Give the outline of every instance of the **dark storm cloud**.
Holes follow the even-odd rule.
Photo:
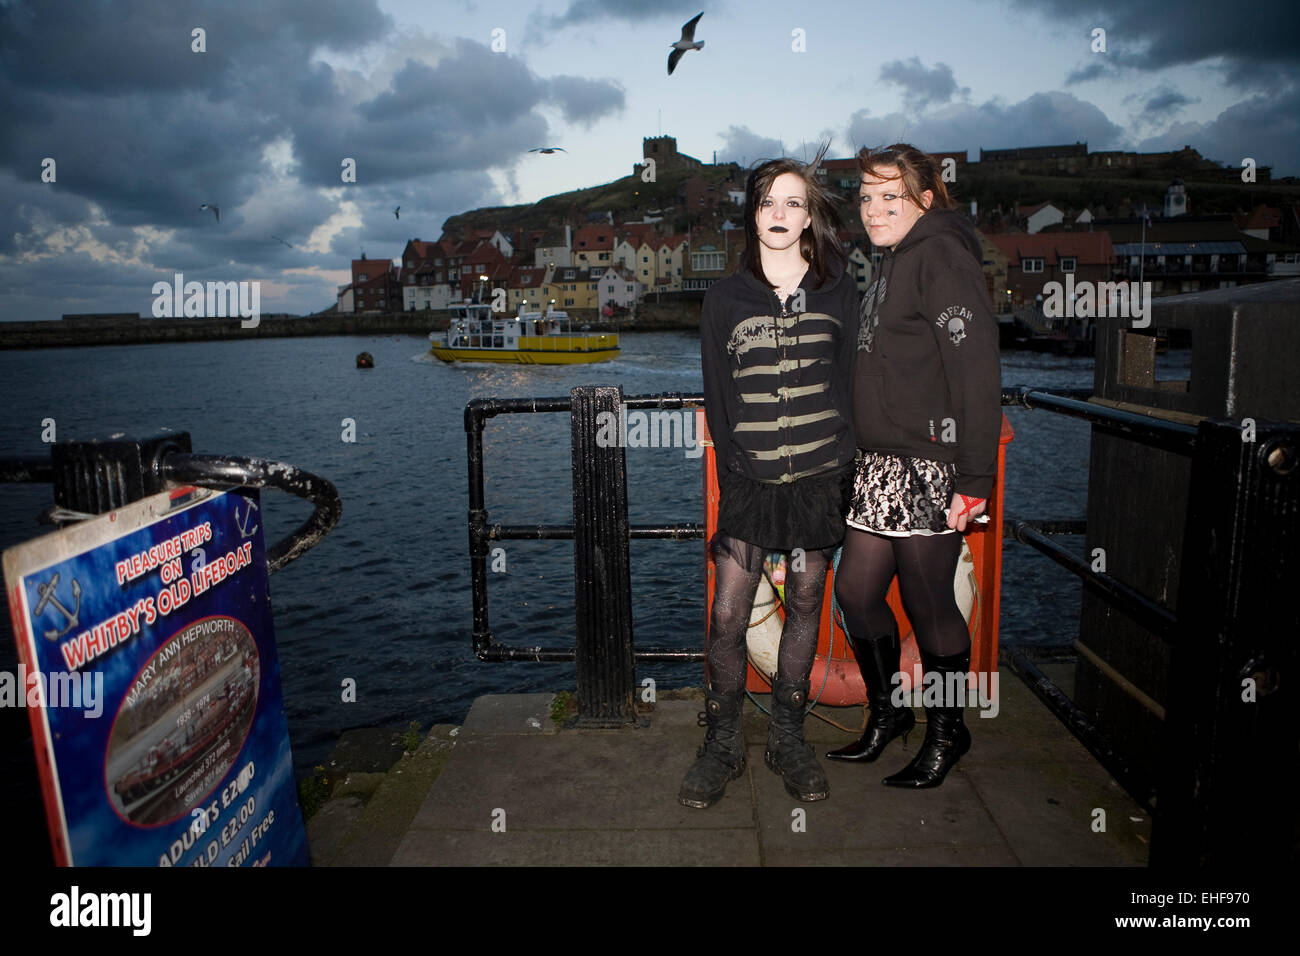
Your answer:
[[[1226,5],[1216,0],[1181,0],[1177,3],[1125,0],[1013,0],[1016,6],[1080,27],[1080,51],[1088,49],[1091,28],[1100,27],[1106,30],[1107,54],[1121,53],[1124,66],[1141,70],[1154,70],[1224,58],[1227,82],[1241,86],[1274,85],[1279,68],[1286,71],[1286,82],[1294,82],[1300,66],[1300,21],[1294,0],[1251,0],[1245,4]]]
[[[1165,132],[1137,143],[1138,151],[1165,151],[1191,145],[1206,157],[1228,165],[1239,166],[1245,158],[1253,158],[1259,166],[1270,165],[1274,167],[1274,175],[1295,175],[1297,162],[1297,146],[1300,142],[1300,91],[1294,88],[1279,95],[1258,95],[1229,107],[1208,123],[1184,122],[1174,124]]]
[[[733,126],[720,134],[724,144],[718,151],[718,159],[722,162],[734,162],[752,166],[756,160],[775,158],[784,155],[782,144],[779,140],[759,135],[745,126]]]
[[[621,111],[626,104],[623,88],[614,81],[595,80],[574,76],[557,76],[551,78],[547,85],[550,99],[559,104],[566,120],[590,127],[596,120]]]
[[[700,0],[660,0],[654,3],[648,3],[643,0],[573,0],[562,14],[545,18],[541,21],[553,29],[575,24],[587,24],[597,20],[608,19],[635,22],[656,19],[681,17],[680,22],[684,23],[701,11]],[[671,43],[675,36],[664,42]]]
[[[1071,85],[1106,76],[1113,68],[1113,64],[1109,62],[1103,62],[1098,59],[1072,70],[1066,77],[1066,84]]]
[[[71,192],[99,205],[113,223],[185,226],[201,201],[216,201],[228,212],[252,191],[260,170],[262,148],[277,138],[292,134],[294,119],[339,98],[329,68],[307,65],[317,48],[356,49],[384,35],[392,26],[372,1],[233,0],[185,8],[164,1],[130,4],[11,4],[0,9],[0,109],[9,119],[7,136],[0,138],[0,165],[24,181],[37,179],[40,159],[51,157],[57,162],[58,180],[50,191]],[[196,25],[206,29],[206,53],[192,53],[190,32]],[[276,29],[248,28],[270,20]],[[0,235],[11,223],[0,221]]]
[[[1142,106],[1142,113],[1144,117],[1151,119],[1159,118],[1164,114],[1170,114],[1178,112],[1182,107],[1200,102],[1199,98],[1191,98],[1167,85],[1158,89],[1148,96]]]
[[[759,135],[745,126],[732,126],[720,134],[724,144],[717,152],[718,162],[734,162],[751,168],[761,161],[789,156],[804,162],[811,162],[823,142],[833,138],[830,132],[823,132],[819,140],[793,140],[788,142]]]
[[[447,214],[501,201],[489,170],[510,170],[527,149],[549,139],[541,106],[553,102],[566,120],[586,124],[624,108],[624,89],[612,81],[536,75],[514,55],[493,53],[480,43],[425,38],[431,64],[409,59],[381,82],[313,59],[321,50],[370,54],[376,42],[392,43],[396,26],[369,0],[247,0],[181,5],[153,0],[125,4],[0,2],[0,112],[7,118],[0,146],[0,255],[52,256],[64,273],[59,294],[73,299],[81,294],[67,281],[68,257],[83,262],[89,249],[118,265],[138,259],[180,269],[233,260],[247,267],[338,267],[337,257],[352,258],[362,237],[374,256],[396,255],[410,232],[435,239]],[[335,233],[329,260],[302,248],[312,233],[339,213],[341,197],[364,225]],[[13,289],[27,265],[0,261],[0,288]],[[206,53],[191,52],[191,31],[196,25],[206,29]],[[57,163],[57,182],[41,183],[41,162],[47,156]],[[357,161],[357,183],[341,181],[343,159]],[[0,318],[31,317],[11,314],[15,296],[0,296]],[[205,201],[221,205],[221,223],[197,207]],[[398,204],[404,208],[400,224],[391,214]]]
[[[1122,141],[1122,129],[1110,121],[1098,107],[1065,92],[1035,93],[1018,103],[1006,104],[994,99],[981,104],[958,103],[939,108],[917,120],[897,113],[875,118],[866,110],[857,111],[849,120],[848,135],[853,146],[883,146],[903,139],[929,151],[972,150],[972,158],[977,158],[976,148],[982,147],[987,149],[1087,142],[1090,149],[1116,148]]]
[[[372,0],[205,0],[180,4],[166,0],[133,0],[128,4],[58,0],[35,2],[16,1],[0,5],[0,55],[6,78],[17,87],[51,92],[82,90],[101,95],[155,91],[164,86],[174,89],[196,89],[220,97],[236,89],[231,67],[252,65],[265,58],[304,63],[317,47],[345,51],[359,48],[388,34],[393,25]],[[192,53],[191,32],[197,27],[206,31],[206,53]]]
[[[918,57],[914,56],[907,60],[897,60],[884,64],[879,72],[881,81],[895,84],[903,88],[904,104],[911,110],[920,111],[932,104],[942,104],[948,102],[958,93],[969,94],[969,88],[958,89],[951,67],[945,63],[937,63],[933,68],[927,69]]]
[[[435,67],[409,60],[392,78],[390,88],[363,102],[348,103],[348,78],[335,77],[342,86],[342,101],[326,102],[304,111],[291,121],[302,182],[327,188],[340,186],[343,159],[356,160],[358,186],[390,185],[413,177],[505,165],[546,136],[546,121],[534,110],[547,96],[547,81],[534,75],[519,59],[491,52],[485,45],[461,37]]]

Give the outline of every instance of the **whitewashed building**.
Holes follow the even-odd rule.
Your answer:
[[[556,267],[567,267],[573,265],[571,252],[572,234],[570,226],[565,224],[562,237],[557,231],[549,233],[535,249],[534,260],[534,267],[543,268],[552,265]]]
[[[631,308],[642,299],[645,287],[629,269],[611,267],[606,269],[599,281],[599,303],[601,307],[612,301],[617,305],[626,308]]]

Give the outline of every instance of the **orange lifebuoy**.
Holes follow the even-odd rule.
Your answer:
[[[848,706],[865,702],[866,688],[842,626],[837,621],[832,624],[830,653],[816,655],[810,679],[810,700],[832,706]],[[765,570],[755,599],[747,639],[750,664],[770,684],[776,669],[781,623],[776,614],[781,605],[776,589]],[[978,631],[978,587],[971,550],[964,539],[954,581],[954,595],[967,623]],[[908,694],[922,673],[921,660],[914,633],[909,629],[902,638],[899,670],[903,692]],[[897,584],[891,588],[890,599],[896,599]],[[833,588],[833,574],[828,574],[828,589]]]
[[[973,612],[967,616],[971,632],[971,672],[995,672],[998,666],[998,632],[1002,554],[1003,481],[1006,444],[1012,440],[1013,433],[1004,414],[998,449],[998,476],[989,499],[989,522],[963,534],[963,548],[969,546],[973,560],[970,567],[977,587]],[[833,581],[828,574],[826,598],[823,607],[816,661],[811,677],[810,698],[829,705],[848,706],[865,702],[866,693],[856,662],[842,630],[832,621],[831,600]],[[711,542],[717,529],[718,502],[717,463],[702,408],[697,410],[696,433],[706,452],[702,457],[705,512],[705,542]],[[921,674],[920,654],[894,583],[886,599],[903,632],[900,664],[904,690],[911,690],[913,679]],[[706,546],[704,566],[705,605],[704,626],[706,641],[713,600],[715,568]],[[745,687],[754,693],[769,693],[771,683],[751,664]],[[773,623],[780,623],[773,605],[763,611],[773,615]]]

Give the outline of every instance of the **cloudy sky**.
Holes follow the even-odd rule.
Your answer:
[[[353,256],[397,257],[408,238],[436,239],[447,216],[475,207],[528,201],[625,176],[639,157],[642,136],[670,133],[691,156],[751,162],[831,138],[833,157],[904,139],[932,151],[1087,142],[1090,149],[1161,150],[1191,144],[1209,158],[1238,165],[1247,156],[1283,175],[1300,174],[1300,23],[1293,0],[1260,0],[1227,6],[1207,0],[1009,0],[885,3],[664,0],[544,0],[537,2],[375,0],[0,0],[0,320],[53,319],[72,311],[151,312],[153,283],[181,271],[188,280],[260,280],[262,311],[310,312],[329,306]],[[668,46],[703,8],[696,38],[707,44],[666,75]],[[356,183],[341,182],[343,159],[356,160]],[[563,145],[569,153],[529,154],[529,147]],[[197,207],[206,201],[221,206],[221,221]],[[202,29],[206,52],[194,52],[194,29]],[[1096,29],[1104,30],[1105,52],[1094,52]]]

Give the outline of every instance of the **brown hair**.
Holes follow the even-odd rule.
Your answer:
[[[800,252],[810,265],[818,285],[823,285],[829,276],[832,263],[844,264],[846,258],[836,234],[841,227],[841,219],[830,194],[816,180],[815,173],[830,144],[826,142],[821,148],[812,163],[807,165],[790,158],[770,160],[754,168],[749,175],[746,186],[744,213],[746,244],[744,263],[751,273],[767,286],[775,288],[762,270],[757,224],[758,205],[767,197],[775,180],[784,173],[792,173],[804,180],[811,225],[800,236]]]
[[[895,144],[887,147],[871,149],[863,147],[857,155],[858,164],[862,175],[882,180],[894,178],[879,171],[884,168],[891,167],[896,169],[902,181],[905,194],[920,210],[953,208],[953,202],[942,179],[939,165],[934,157],[909,144]],[[932,192],[933,200],[928,207],[923,203],[922,194],[928,190]]]

